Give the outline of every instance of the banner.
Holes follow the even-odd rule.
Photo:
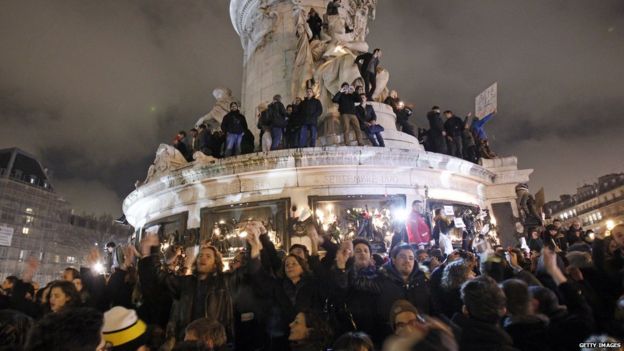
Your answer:
[[[13,233],[14,233],[14,228],[6,226],[7,225],[0,225],[0,246],[11,246]]]
[[[497,82],[494,83],[475,98],[475,117],[482,118],[497,112]]]

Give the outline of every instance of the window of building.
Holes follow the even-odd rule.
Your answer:
[[[29,227],[23,227],[22,230],[22,234],[27,235],[29,234]]]
[[[54,255],[54,263],[60,263],[60,256],[58,255]]]
[[[73,256],[67,256],[66,262],[72,264],[76,262],[76,258]]]
[[[23,262],[27,256],[27,250],[20,250],[19,256],[18,259],[19,262]]]

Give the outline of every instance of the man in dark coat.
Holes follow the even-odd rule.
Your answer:
[[[320,17],[314,8],[311,8],[309,12],[307,22],[309,26],[312,33],[312,38],[311,36],[310,41],[316,39],[320,40],[320,35],[323,23],[322,19]]]
[[[402,101],[399,101],[396,106],[395,112],[396,116],[396,120],[397,124],[401,127],[402,132],[412,136],[416,137],[416,132],[415,134],[414,128],[409,122],[409,118],[412,114],[412,110],[406,106]]]
[[[412,247],[408,244],[402,244],[395,247],[391,253],[391,261],[383,266],[379,272],[378,282],[381,293],[378,297],[376,305],[377,309],[377,319],[382,323],[378,326],[384,330],[384,335],[389,335],[391,332],[389,321],[390,311],[393,303],[398,300],[403,299],[408,301],[418,308],[419,312],[423,314],[430,314],[430,301],[431,297],[427,279],[424,274],[415,263],[415,255]]]
[[[444,127],[444,123],[442,120],[440,113],[440,108],[437,106],[433,106],[430,112],[428,112],[427,117],[430,127],[428,131],[428,137],[433,152],[447,154],[446,133]]]
[[[248,129],[245,116],[242,115],[239,110],[237,102],[232,102],[230,105],[230,112],[224,116],[221,126],[222,131],[226,134],[226,140],[225,157],[231,156],[234,151],[235,156],[241,154],[241,145],[243,136],[246,129]]]
[[[226,329],[228,340],[233,340],[235,315],[232,296],[237,286],[241,284],[246,272],[239,270],[232,273],[223,273],[223,263],[220,254],[214,246],[203,246],[200,250],[193,267],[193,275],[180,276],[161,270],[161,263],[157,256],[148,254],[155,251],[151,247],[159,245],[158,236],[148,235],[141,243],[141,249],[145,257],[139,261],[139,276],[148,276],[149,286],[158,286],[159,282],[165,284],[173,300],[170,318],[167,329],[168,337],[175,337],[179,340],[184,339],[184,329],[190,322],[199,318],[212,318],[221,323]],[[247,240],[251,246],[250,270],[256,270],[259,265],[260,247],[259,237],[250,233]],[[156,291],[144,291],[144,293],[157,294],[161,292],[156,289]]]
[[[291,148],[295,148],[299,147],[300,131],[302,123],[301,113],[300,110],[301,98],[296,97],[291,106],[291,112],[289,113],[287,125],[287,135],[288,146]]]
[[[299,111],[301,115],[302,124],[301,126],[299,147],[315,147],[316,144],[318,119],[322,113],[322,106],[319,100],[315,98],[313,90],[309,87],[306,91],[306,96],[299,106]]]
[[[452,320],[461,330],[460,335],[457,336],[459,346],[461,351],[514,351],[512,338],[499,326],[498,322],[505,312],[506,299],[504,293],[498,286],[495,280],[487,276],[481,276],[463,283],[461,290],[461,298],[463,303],[462,314],[455,314]]]
[[[270,121],[272,142],[271,146],[271,150],[277,150],[279,147],[282,140],[284,129],[287,125],[287,113],[285,108],[281,101],[281,95],[275,95],[272,103],[268,105],[268,113]]]
[[[340,91],[333,97],[332,101],[338,104],[338,109],[341,116],[341,120],[343,128],[344,142],[345,145],[350,145],[349,137],[349,133],[352,128],[354,132],[359,147],[364,145],[362,140],[360,124],[355,112],[355,103],[360,102],[359,96],[354,93],[354,89],[348,83],[344,82],[341,87]]]
[[[372,100],[372,97],[376,88],[376,77],[377,69],[382,53],[381,49],[377,48],[371,53],[364,53],[356,57],[355,62],[358,66],[359,71],[364,81],[365,85],[365,92],[369,100]]]
[[[541,314],[536,314],[532,312],[530,306],[531,300],[527,283],[518,279],[508,279],[501,284],[506,297],[507,315],[504,319],[503,323],[503,327],[507,333],[511,336],[515,347],[523,351],[547,351],[551,350],[549,343],[548,328],[549,318]]]
[[[450,155],[460,158],[463,158],[463,135],[464,123],[461,118],[453,114],[453,111],[448,110],[443,113],[446,119],[444,126],[446,134],[448,151]]]
[[[385,143],[381,134],[381,130],[382,132],[384,128],[377,124],[376,119],[376,114],[372,106],[366,103],[367,101],[367,97],[365,93],[360,95],[361,104],[355,108],[355,111],[359,121],[361,129],[365,132],[370,141],[373,146],[380,147],[385,147]]]
[[[179,131],[174,140],[173,145],[182,155],[188,162],[192,162],[192,156],[187,145],[185,140],[186,138],[186,132],[184,131]]]
[[[198,137],[197,135],[198,143],[198,150],[205,154],[206,155],[212,155],[212,151],[210,147],[211,142],[210,140],[212,136],[210,132],[207,128],[205,124],[200,124],[198,127]]]

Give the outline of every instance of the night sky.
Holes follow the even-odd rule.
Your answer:
[[[227,86],[240,98],[242,70],[242,51],[239,38],[231,25],[227,0],[187,0],[101,1],[91,0],[35,1],[9,0],[0,2],[0,148],[17,146],[38,156],[53,171],[52,184],[81,212],[121,214],[121,200],[134,189],[135,180],[144,178],[159,143],[170,142],[178,129],[187,129],[215,103],[211,93],[216,86]],[[414,105],[415,123],[424,127],[426,112],[434,103],[462,115],[474,108],[474,97],[496,80],[499,84],[499,113],[487,127],[494,151],[501,155],[517,155],[520,167],[536,169],[531,178],[532,193],[545,186],[547,201],[575,191],[576,187],[601,175],[624,170],[624,0],[579,1],[544,0],[467,1],[379,0],[376,21],[372,23],[368,43],[385,51],[381,64],[391,72],[390,87],[398,90],[403,100]]]

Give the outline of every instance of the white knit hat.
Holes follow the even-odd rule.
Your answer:
[[[141,320],[138,317],[135,310],[129,309],[120,306],[116,306],[104,313],[104,317],[103,336],[106,341],[111,343],[115,347],[128,343],[142,336],[146,332],[147,328],[146,324]]]

